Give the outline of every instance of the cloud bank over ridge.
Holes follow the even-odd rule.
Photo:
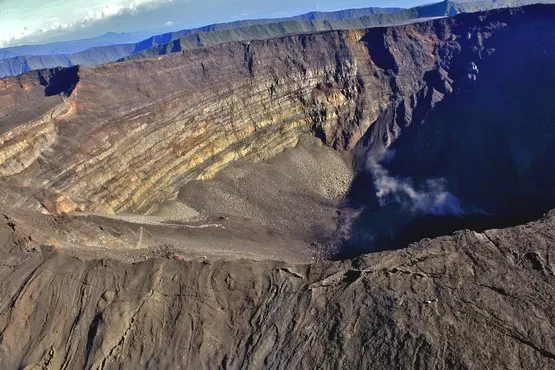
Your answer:
[[[47,39],[63,33],[84,29],[118,16],[133,16],[140,12],[144,12],[171,3],[176,0],[92,0],[84,3],[80,0],[42,2],[33,6],[34,0],[7,0],[2,3],[4,10],[0,11],[0,47],[6,47],[27,42],[32,43],[41,39]],[[33,13],[39,13],[39,16],[32,16]]]

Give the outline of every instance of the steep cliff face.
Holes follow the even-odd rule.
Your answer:
[[[19,110],[22,116],[33,116],[2,133],[3,140],[10,139],[18,149],[3,148],[2,171],[11,185],[35,189],[48,189],[48,198],[35,197],[35,206],[26,198],[26,204],[53,212],[77,210],[111,212],[147,212],[153,210],[159,202],[172,196],[188,180],[209,178],[232,161],[243,159],[265,159],[296,143],[300,133],[313,132],[326,143],[338,149],[351,150],[371,125],[382,128],[371,132],[366,140],[373,150],[390,145],[400,133],[403,125],[418,121],[460,81],[467,79],[468,65],[495,52],[487,46],[488,38],[504,37],[524,23],[551,24],[551,7],[533,7],[526,10],[511,10],[480,16],[467,16],[393,28],[321,33],[246,43],[234,43],[152,59],[113,64],[94,68],[82,67],[73,70],[66,78],[50,83],[39,74],[5,80],[4,100],[18,101],[21,95],[31,103]],[[49,127],[35,128],[49,117],[33,117],[34,105],[44,106],[58,96],[37,97],[36,90],[43,85],[47,96],[54,90],[67,95],[50,114]],[[471,39],[477,26],[483,31]],[[7,115],[20,106],[7,107]],[[31,93],[26,92],[27,84],[32,85]],[[56,82],[68,85],[53,87]]]
[[[52,116],[56,123],[56,138],[40,158],[46,165],[32,166],[10,180],[16,183],[34,178],[28,186],[45,187],[69,199],[81,210],[124,211],[148,211],[160,201],[169,197],[189,179],[208,178],[231,161],[243,158],[264,159],[295,143],[300,133],[309,132],[315,124],[333,131],[338,121],[356,128],[339,138],[333,133],[327,133],[330,141],[337,141],[337,146],[352,147],[385,102],[386,86],[374,92],[375,102],[367,114],[373,117],[360,127],[355,112],[360,93],[356,89],[359,72],[352,52],[367,53],[363,45],[358,43],[360,32],[335,32],[244,44],[231,44],[158,59],[79,69],[77,86],[61,106],[68,107],[69,114]],[[365,68],[368,73],[374,69],[365,54]],[[16,128],[22,132],[30,123],[22,123]],[[33,157],[35,150],[28,144],[28,156]],[[9,131],[4,136],[15,135]]]

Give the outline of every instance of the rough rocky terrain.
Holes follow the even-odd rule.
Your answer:
[[[553,260],[555,209],[554,116],[551,87],[555,81],[555,6],[539,5],[455,17],[395,27],[336,31],[220,45],[157,57],[99,66],[44,70],[0,80],[0,213],[0,367],[7,368],[262,368],[322,367],[327,368],[555,368],[554,268]]]
[[[551,368],[555,367],[554,267],[555,217],[553,213],[538,222],[510,229],[478,233],[466,231],[450,236],[421,242],[401,251],[372,254],[352,261],[297,265],[280,262],[205,260],[180,261],[173,258],[156,258],[134,263],[113,258],[92,259],[72,256],[61,250],[34,244],[9,219],[1,223],[2,260],[0,286],[0,365],[4,368],[188,368],[409,368]]]

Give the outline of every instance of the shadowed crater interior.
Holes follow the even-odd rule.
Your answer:
[[[453,94],[449,95],[431,111],[422,124],[410,124],[390,147],[383,158],[357,158],[363,165],[352,185],[342,210],[341,247],[335,258],[350,258],[364,253],[399,248],[423,238],[445,235],[461,229],[483,230],[521,224],[537,218],[555,206],[555,141],[555,107],[552,101],[552,88],[555,84],[553,39],[535,40],[524,35],[507,43],[501,42],[496,53],[479,65],[477,80],[461,83]]]
[[[57,68],[38,71],[39,83],[45,87],[45,96],[52,96],[60,94],[70,96],[79,81],[79,65],[66,68]]]

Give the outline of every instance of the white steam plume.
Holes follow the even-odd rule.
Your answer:
[[[457,197],[446,190],[447,183],[445,179],[429,179],[423,182],[416,188],[410,179],[391,176],[388,170],[383,167],[379,162],[383,159],[391,158],[394,153],[390,152],[376,160],[369,159],[368,164],[368,168],[373,178],[374,184],[376,188],[376,195],[381,206],[393,203],[399,203],[404,207],[415,213],[437,215],[462,215],[465,213]]]

